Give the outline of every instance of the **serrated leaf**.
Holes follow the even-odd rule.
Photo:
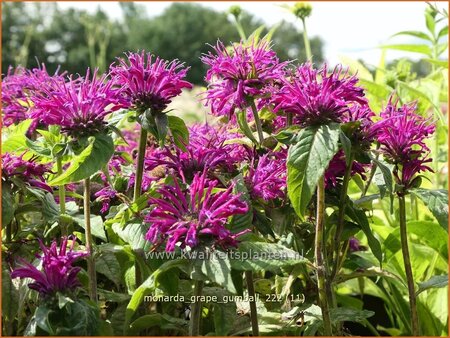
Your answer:
[[[436,190],[418,189],[414,189],[410,191],[422,200],[435,217],[441,226],[448,232],[448,191],[443,189]]]
[[[155,123],[158,135],[158,138],[161,145],[163,145],[168,131],[168,118],[166,114],[164,113],[158,113],[154,115]]]
[[[104,275],[115,284],[117,288],[121,285],[121,270],[120,265],[116,257],[113,253],[107,252],[103,252],[95,258],[95,263],[96,271]]]
[[[428,280],[424,282],[420,283],[418,283],[419,288],[416,294],[417,295],[418,295],[424,291],[425,291],[432,288],[440,288],[444,287],[448,285],[448,275],[442,275],[438,276],[434,276],[432,277]]]
[[[6,226],[12,221],[14,217],[15,209],[14,203],[10,186],[5,182],[2,180],[2,223],[5,227]]]
[[[288,180],[287,178],[288,194],[290,199],[296,212],[300,218],[303,218],[307,207],[314,193],[318,181],[322,176],[327,168],[331,160],[338,151],[338,147],[340,128],[338,124],[333,123],[328,125],[324,125],[317,127],[308,127],[299,132],[297,139],[297,143],[291,146],[288,153],[287,168],[288,166]]]
[[[114,152],[114,144],[113,140],[109,135],[97,134],[94,138],[93,142],[88,145],[80,154],[74,157],[70,166],[65,172],[48,183],[50,185],[62,185],[80,181],[93,175],[104,167],[112,156]]]
[[[331,321],[334,323],[347,322],[345,321],[356,322],[362,322],[368,318],[372,317],[375,313],[373,311],[365,310],[358,310],[350,308],[340,307],[339,308],[331,309],[330,312]]]

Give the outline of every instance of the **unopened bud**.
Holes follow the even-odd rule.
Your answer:
[[[312,7],[310,3],[306,2],[299,2],[295,3],[292,9],[293,14],[297,17],[303,20],[304,19],[310,16],[312,11]]]

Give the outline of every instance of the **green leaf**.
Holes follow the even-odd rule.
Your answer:
[[[307,207],[313,195],[318,181],[324,173],[330,161],[337,152],[340,132],[340,128],[338,124],[333,123],[328,125],[324,125],[317,127],[308,127],[299,132],[297,139],[297,143],[291,146],[288,153],[288,159],[287,163],[288,171],[288,179],[287,181],[289,197],[297,214],[303,219]]]
[[[199,269],[203,275],[207,277],[211,281],[223,287],[231,293],[236,294],[237,293],[231,277],[231,266],[230,261],[226,252],[218,251],[214,251],[209,254],[205,259],[195,259],[194,264],[195,269]]]
[[[2,154],[9,152],[16,153],[20,153],[28,149],[26,142],[26,134],[32,122],[31,118],[21,122],[17,125],[12,125],[6,128],[2,129],[2,145],[1,150]]]
[[[354,322],[362,322],[376,314],[372,311],[366,310],[358,310],[350,308],[340,307],[339,308],[331,309],[330,313],[331,321],[334,323],[338,323],[347,321]]]
[[[432,248],[441,254],[444,259],[447,260],[448,252],[448,235],[446,231],[437,223],[423,220],[417,221],[411,221],[407,222],[407,229],[409,233],[414,234],[418,237],[419,241],[423,243]]]
[[[243,271],[270,271],[277,272],[283,267],[295,266],[300,263],[308,263],[307,259],[301,256],[296,252],[279,244],[260,242],[241,242],[234,254],[230,256],[231,267],[236,270]]]
[[[432,37],[429,36],[425,33],[418,31],[402,31],[391,36],[393,37],[401,35],[405,35],[415,37],[429,41],[433,41]]]
[[[162,321],[163,319],[161,314],[157,313],[156,314],[146,315],[140,317],[130,324],[130,328],[129,329],[128,334],[132,336],[137,336],[142,331],[149,328],[156,326],[161,326]]]
[[[95,257],[95,266],[97,272],[102,274],[108,278],[109,280],[113,281],[117,288],[119,288],[121,281],[121,270],[120,265],[116,257],[113,253],[107,252],[103,252],[99,255]]]
[[[433,37],[435,34],[435,23],[436,25],[435,19],[432,14],[427,11],[425,11],[425,13],[426,25],[429,31],[432,35]]]
[[[340,142],[345,155],[346,163],[347,166],[351,165],[350,160],[351,162],[352,154],[352,147],[350,139],[346,136],[342,129],[339,135]]]
[[[151,243],[145,239],[145,235],[148,230],[148,226],[144,223],[127,223],[124,228],[118,223],[114,223],[112,227],[113,231],[125,242],[129,244],[133,250],[149,250],[151,246]]]
[[[56,335],[56,333],[52,327],[50,321],[49,317],[52,311],[52,310],[45,306],[46,305],[42,305],[38,307],[37,306],[34,316],[38,327],[46,332],[50,335]]]
[[[358,78],[370,81],[373,81],[373,77],[371,73],[360,61],[344,56],[340,56],[339,58],[341,62],[349,67],[351,73],[358,74]]]
[[[158,138],[160,142],[161,145],[163,145],[168,131],[168,118],[166,114],[164,113],[158,113],[154,115],[155,120],[155,124],[157,129],[158,134]]]
[[[444,287],[448,285],[448,274],[446,275],[434,276],[432,277],[428,280],[424,282],[420,283],[418,283],[419,288],[416,294],[417,295],[418,295],[424,291],[425,291],[432,288],[440,288]]]
[[[391,169],[388,167],[387,163],[381,160],[371,157],[371,160],[377,165],[377,169],[374,176],[374,182],[378,187],[380,191],[380,197],[383,198],[387,189],[392,199],[393,187],[393,182]]]
[[[185,124],[184,120],[176,116],[167,116],[168,120],[168,126],[172,135],[173,139],[174,142],[177,147],[184,151],[186,151],[186,147],[189,143],[189,131]]]
[[[50,182],[49,185],[61,185],[80,181],[89,177],[103,168],[108,162],[114,152],[114,142],[110,135],[97,134],[89,145],[78,155],[74,157],[70,166],[63,174],[57,177]]]
[[[4,181],[2,181],[2,223],[5,227],[6,226],[12,221],[14,217],[15,209],[13,198],[10,186]]]
[[[131,299],[127,306],[126,313],[126,323],[129,323],[137,309],[144,299],[144,296],[149,294],[156,289],[156,282],[160,274],[171,269],[184,265],[188,262],[184,259],[176,259],[163,263],[158,269],[153,272],[151,276],[144,281],[136,290],[133,294]],[[125,330],[129,329],[128,328],[128,324],[125,325]]]
[[[432,52],[430,47],[428,45],[414,44],[394,44],[392,45],[384,45],[380,47],[382,48],[396,50],[411,52],[423,54],[430,57],[432,56]]]
[[[13,327],[12,323],[13,323],[17,314],[19,303],[20,296],[19,293],[19,288],[13,283],[8,266],[9,265],[2,261],[2,311],[3,327],[7,330]],[[12,335],[12,332],[6,332],[11,335]]]
[[[360,79],[359,83],[360,83],[363,88],[369,93],[377,98],[381,99],[385,99],[391,94],[392,90],[389,86],[381,84],[366,80]]]
[[[448,60],[443,60],[435,59],[425,58],[424,60],[439,67],[442,67],[448,69]]]
[[[381,267],[382,262],[383,254],[380,243],[373,234],[371,229],[366,215],[364,211],[355,207],[352,202],[348,200],[347,208],[345,209],[347,214],[362,230],[366,236],[368,241],[368,244],[373,254],[377,258]]]
[[[448,232],[448,191],[443,189],[436,190],[418,189],[414,189],[410,191],[422,200],[435,217],[441,226]]]
[[[244,111],[239,111],[236,113],[237,119],[237,121],[241,130],[244,134],[246,136],[255,144],[258,144],[258,142],[252,132],[248,124],[247,119],[246,112]]]
[[[445,36],[446,35],[448,35],[448,25],[444,27],[439,31],[438,35],[438,39]]]
[[[103,224],[103,220],[101,216],[92,216],[91,214],[91,229],[92,235],[100,239],[106,243],[107,239],[104,228]],[[81,217],[80,218],[76,217],[73,217],[73,221],[74,221],[80,225],[84,230],[85,228],[85,219]]]
[[[44,190],[36,188],[30,187],[25,188],[34,195],[40,202],[42,206],[42,210],[41,211],[43,216],[45,220],[50,221],[54,221],[58,219],[60,210],[58,205],[54,199],[54,196],[50,193]]]
[[[246,187],[242,174],[238,174],[233,180],[235,184],[232,192],[241,194],[241,200],[245,201],[249,205],[249,209],[247,213],[243,214],[235,215],[232,216],[230,221],[227,225],[227,228],[234,233],[238,233],[252,227],[253,215],[253,210],[249,193]]]

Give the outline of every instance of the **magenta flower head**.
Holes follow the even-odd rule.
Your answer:
[[[345,155],[343,150],[339,150],[331,160],[325,173],[325,183],[327,188],[337,187],[338,182],[344,177],[346,169],[347,168]],[[366,178],[365,174],[367,165],[362,164],[356,161],[352,161],[351,176],[359,174],[364,181]]]
[[[272,154],[265,154],[259,158],[256,167],[253,163],[256,161],[252,161],[248,172],[244,179],[248,188],[250,195],[253,199],[261,199],[267,202],[276,199],[282,199],[285,197],[286,185],[286,155],[283,153],[276,153]]]
[[[35,106],[32,112],[31,116],[39,120],[48,125],[58,125],[62,127],[62,131],[67,133],[75,137],[90,136],[105,130],[106,125],[105,116],[124,107],[125,103],[124,99],[120,95],[120,91],[116,89],[112,86],[112,82],[108,80],[106,75],[98,76],[96,69],[91,76],[90,70],[88,69],[85,77],[79,77],[73,80],[72,75],[66,83],[54,80],[47,85],[43,86],[41,93],[38,93],[33,99]]]
[[[425,171],[432,171],[432,169],[425,164],[433,161],[428,156],[430,152],[429,148],[425,145],[425,139],[434,133],[436,127],[421,116],[415,113],[416,107],[415,103],[408,104],[398,107],[398,102],[392,103],[392,97],[386,108],[381,114],[382,120],[378,121],[372,128],[372,132],[376,135],[377,139],[381,146],[380,149],[389,163],[394,164],[394,174],[397,184],[402,185],[405,191],[414,185],[414,179],[417,173]]]
[[[269,43],[265,41],[254,43],[248,46],[241,43],[233,46],[229,51],[220,40],[214,48],[215,55],[210,52],[201,58],[202,62],[210,67],[206,75],[206,80],[209,84],[205,97],[206,103],[211,106],[212,113],[217,116],[228,116],[230,119],[236,109],[245,109],[250,106],[248,101],[263,97],[265,85],[266,86],[284,77],[286,63],[280,63],[274,51],[270,49]]]
[[[225,249],[231,246],[237,246],[237,239],[242,233],[233,234],[226,227],[229,217],[234,215],[247,213],[248,209],[247,204],[240,200],[240,196],[232,194],[233,186],[221,191],[216,191],[217,181],[209,181],[206,177],[206,173],[196,175],[188,188],[183,190],[176,179],[173,187],[166,185],[159,189],[160,198],[151,198],[149,202],[154,207],[144,220],[151,225],[145,238],[157,246],[167,241],[165,251],[173,252],[178,242],[181,248],[189,247],[194,248],[200,244],[217,245]]]
[[[47,185],[44,175],[51,172],[51,165],[36,163],[34,157],[28,160],[23,159],[25,153],[23,153],[19,156],[9,153],[2,154],[2,177],[12,183],[17,179],[29,186],[42,189],[52,193],[51,187]]]
[[[314,69],[310,63],[305,63],[297,68],[296,72],[288,78],[284,79],[284,84],[280,91],[273,96],[274,112],[282,111],[293,114],[294,118],[297,117],[301,125],[306,126],[325,124],[329,122],[342,122],[351,105],[358,104],[364,105],[368,102],[364,97],[364,93],[363,89],[357,86],[358,78],[355,76],[348,76],[348,70],[344,72],[341,66],[335,67],[333,71],[329,73],[326,65],[320,69]]]
[[[67,293],[71,293],[75,291],[76,287],[80,285],[78,280],[77,275],[81,268],[72,266],[73,263],[80,258],[89,255],[85,252],[76,252],[72,250],[75,243],[75,237],[62,237],[59,248],[55,239],[48,248],[40,241],[40,247],[42,251],[42,256],[36,255],[42,261],[42,267],[39,269],[30,263],[20,258],[22,266],[15,269],[11,274],[11,278],[30,278],[34,280],[32,283],[28,284],[28,288],[38,291],[41,297],[46,298],[53,295],[57,292]],[[69,239],[71,243],[69,248],[68,246]]]
[[[58,76],[58,71],[52,76],[49,75],[44,64],[43,63],[40,67],[29,70],[22,67],[13,68],[9,67],[7,74],[2,81],[2,105],[3,125],[8,126],[12,124],[16,124],[28,118],[29,118],[29,113],[32,106],[31,98],[35,92],[39,92],[44,84],[48,83],[52,80],[64,82],[63,74]]]
[[[185,183],[193,178],[196,173],[201,173],[205,171],[210,174],[216,171],[232,172],[235,168],[235,164],[242,160],[245,155],[242,145],[236,144],[226,144],[227,139],[233,135],[222,128],[218,128],[207,125],[194,125],[189,128],[190,132],[190,136],[189,143],[186,147],[186,152],[177,147],[160,149],[154,151],[147,156],[145,162],[146,169],[150,171],[160,166],[164,167],[180,177]]]
[[[192,89],[192,84],[184,80],[187,74],[189,68],[185,68],[177,59],[170,62],[164,60],[157,57],[154,60],[152,54],[142,51],[139,53],[130,53],[126,54],[127,60],[119,58],[117,64],[111,65],[110,70],[115,85],[122,87],[122,92],[128,101],[130,106],[141,114],[148,109],[153,113],[158,113],[163,112],[171,101],[173,97],[180,95],[184,88]]]

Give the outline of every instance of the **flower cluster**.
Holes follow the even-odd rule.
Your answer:
[[[218,128],[205,124],[203,125],[197,124],[189,127],[190,135],[190,139],[185,151],[174,146],[174,149],[166,148],[152,152],[146,158],[146,169],[150,171],[158,167],[163,167],[169,172],[181,177],[184,182],[191,180],[196,173],[200,173],[206,170],[211,175],[214,171],[222,169],[223,172],[232,172],[235,168],[235,164],[242,160],[246,156],[246,152],[242,146],[234,144],[228,144],[225,142],[235,134],[227,132],[224,128]]]
[[[2,177],[9,180],[16,178],[27,185],[45,190],[52,193],[52,189],[46,182],[44,175],[51,172],[51,165],[37,163],[33,157],[27,160],[23,159],[26,154],[25,152],[18,156],[10,153],[6,153],[2,155]]]
[[[286,63],[280,63],[275,53],[265,41],[248,45],[241,44],[234,45],[232,49],[227,49],[224,44],[219,41],[214,48],[215,55],[210,52],[202,57],[202,62],[209,66],[205,79],[209,84],[205,98],[207,104],[211,106],[211,110],[214,115],[231,117],[236,109],[244,110],[248,107],[250,101],[261,97],[265,92],[265,88],[274,82],[278,82],[284,77]]]
[[[179,242],[182,249],[187,246],[193,248],[199,244],[200,238],[211,241],[215,245],[225,248],[237,245],[236,238],[243,233],[232,234],[226,227],[228,218],[234,215],[243,214],[249,210],[246,203],[240,200],[240,196],[232,194],[233,186],[218,192],[214,192],[218,182],[208,180],[205,173],[195,175],[192,182],[187,190],[183,190],[175,177],[173,186],[165,185],[158,190],[161,198],[150,198],[150,204],[154,207],[147,216],[145,220],[150,224],[150,228],[145,238],[157,246],[166,241],[166,251],[173,251]]]
[[[105,116],[124,107],[126,103],[120,94],[120,91],[113,87],[113,83],[107,79],[106,75],[98,76],[96,69],[91,75],[89,68],[85,77],[79,77],[73,80],[72,75],[67,82],[62,82],[54,79],[43,85],[40,92],[33,97],[34,108],[30,117],[37,119],[47,125],[58,125],[62,127],[62,130],[75,137],[86,136],[90,136],[105,129]]]
[[[355,76],[349,76],[347,71],[344,72],[342,67],[337,66],[330,74],[326,65],[322,68],[318,70],[313,68],[310,63],[305,63],[297,68],[295,72],[289,77],[283,78],[283,85],[281,89],[273,95],[274,112],[282,111],[292,114],[299,119],[299,124],[303,126],[308,126],[322,124],[330,122],[343,122],[344,116],[354,104],[366,105],[367,101],[364,97],[364,92],[362,88],[357,86],[358,78]]]
[[[286,181],[286,154],[281,152],[277,153],[273,153],[271,157],[269,153],[259,157],[256,167],[254,164],[255,160],[253,160],[249,168],[248,175],[244,178],[248,187],[250,195],[254,200],[259,198],[267,202],[267,201],[274,200],[278,198],[282,199],[285,197]]]
[[[376,135],[377,139],[381,146],[380,150],[384,155],[388,162],[394,164],[394,175],[398,184],[403,186],[405,190],[411,187],[414,179],[417,173],[425,171],[433,171],[427,164],[432,161],[428,156],[430,151],[425,142],[426,138],[433,134],[435,130],[435,126],[426,119],[416,113],[416,105],[415,103],[398,106],[398,102],[392,102],[392,97],[386,108],[381,114],[382,120],[378,121],[372,128],[372,132]]]
[[[30,117],[29,114],[33,104],[32,99],[34,95],[40,91],[43,85],[52,81],[64,82],[63,74],[59,75],[57,71],[53,76],[49,75],[44,64],[40,67],[29,70],[22,67],[18,67],[14,69],[10,67],[6,75],[2,81],[2,103],[3,125],[7,126],[18,123]]]
[[[153,56],[149,53],[142,51],[139,53],[130,53],[126,54],[127,60],[122,58],[118,59],[118,63],[111,66],[111,74],[114,84],[122,88],[122,94],[126,97],[129,106],[141,113],[148,109],[154,112],[162,112],[166,109],[172,98],[179,95],[183,88],[192,88],[192,84],[184,80],[187,74],[188,68],[184,68],[182,64],[175,60],[171,62],[166,61],[157,57],[153,61]]]
[[[53,241],[49,247],[46,247],[41,240],[40,245],[42,252],[42,256],[36,255],[42,261],[42,269],[40,270],[29,262],[21,260],[22,266],[15,269],[11,274],[11,278],[30,278],[34,280],[32,283],[28,284],[29,288],[38,291],[40,295],[44,298],[54,295],[56,292],[69,293],[73,292],[79,284],[77,277],[78,272],[82,269],[79,267],[74,267],[73,263],[77,260],[88,255],[86,252],[77,252],[73,250],[75,239],[74,237],[62,237],[59,249],[57,242]],[[70,247],[68,247],[70,240],[71,242]]]

